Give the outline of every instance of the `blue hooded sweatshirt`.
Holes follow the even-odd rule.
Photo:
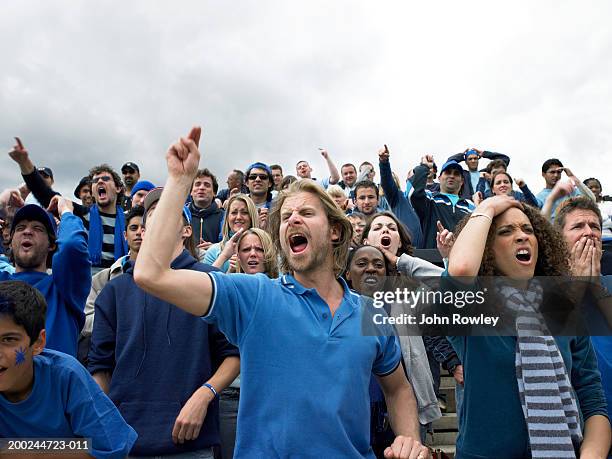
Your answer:
[[[173,305],[146,293],[133,280],[133,262],[128,262],[124,267],[124,274],[112,279],[100,293],[95,303],[95,316],[89,355],[88,370],[93,374],[99,371],[112,372],[109,395],[125,419],[139,435],[130,455],[167,455],[199,450],[220,443],[218,431],[218,399],[210,404],[198,439],[176,446],[172,440],[172,429],[181,409],[197,389],[210,378],[226,357],[237,356],[238,352],[215,327]],[[217,269],[197,262],[185,249],[172,263],[171,268],[209,272]]]
[[[11,280],[16,280],[25,282],[39,290],[45,298],[47,303],[46,324],[46,348],[66,353],[76,358],[78,337],[84,324],[85,318],[83,310],[91,287],[90,263],[85,230],[81,219],[66,211],[62,217],[58,230],[57,244],[58,248],[52,259],[52,275],[45,272],[28,271],[12,274],[0,271],[0,281]]]

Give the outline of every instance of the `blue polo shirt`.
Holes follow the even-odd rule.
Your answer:
[[[343,301],[332,318],[328,306],[315,290],[304,288],[289,274],[273,281],[264,275],[225,274],[214,272],[209,274],[213,282],[214,292],[210,309],[204,320],[215,323],[231,342],[239,346],[241,359],[241,389],[236,440],[235,458],[270,457],[335,457],[349,458],[362,457],[375,458],[370,446],[370,430],[369,382],[372,373],[383,376],[392,373],[400,363],[400,351],[395,336],[363,336],[361,330],[361,297],[349,289],[344,281],[340,278],[344,291]]]

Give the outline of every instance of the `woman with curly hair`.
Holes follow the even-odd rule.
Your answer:
[[[607,457],[611,436],[605,401],[594,352],[589,338],[584,336],[551,336],[547,327],[535,312],[541,302],[542,292],[538,282],[532,282],[533,276],[559,276],[569,274],[567,251],[562,237],[536,210],[522,204],[508,196],[495,196],[482,202],[471,215],[456,228],[456,239],[449,258],[448,275],[465,284],[467,278],[478,276],[502,276],[511,281],[499,290],[499,298],[505,302],[504,306],[517,312],[515,336],[455,336],[449,338],[464,365],[465,397],[459,417],[461,421],[456,454],[457,459],[490,457],[503,458],[577,457],[584,458]]]

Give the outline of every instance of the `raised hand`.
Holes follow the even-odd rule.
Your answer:
[[[258,225],[260,229],[265,229],[267,225],[269,210],[268,212],[268,208],[263,207],[258,209],[258,213],[259,223]]]
[[[201,129],[198,125],[192,128],[187,137],[182,137],[169,148],[166,157],[168,172],[170,176],[176,179],[185,179],[192,180],[195,176],[198,169],[200,157],[199,144],[201,133]]]
[[[389,161],[390,152],[389,151],[387,145],[384,145],[384,147],[380,149],[379,149],[378,153],[379,157],[379,162],[385,162]]]
[[[575,243],[570,252],[570,263],[572,275],[578,277],[590,277],[592,274],[592,270],[594,262],[595,250],[595,244],[592,238],[590,238],[583,236]]]
[[[16,209],[20,208],[24,205],[24,201],[19,191],[15,189],[5,189],[0,195],[0,208],[6,208],[10,207]]]
[[[574,190],[574,183],[571,181],[565,181],[559,180],[555,185],[551,191],[550,196],[552,196],[552,199],[557,199],[571,194]]]
[[[28,152],[25,148],[19,137],[15,137],[16,143],[13,148],[9,153],[9,155],[14,161],[20,165],[25,163],[29,160],[29,156]]]
[[[437,248],[442,258],[448,258],[454,242],[454,234],[447,229],[445,229],[441,222],[437,220],[437,235],[436,240]]]
[[[434,163],[434,159],[433,155],[426,155],[421,158],[421,164],[428,166],[430,168],[432,168]]]
[[[323,158],[327,160],[329,158],[329,154],[327,150],[322,148],[319,148],[320,151]]]
[[[499,215],[507,210],[512,207],[523,209],[523,205],[518,201],[512,197],[505,195],[491,197],[485,200],[475,209],[474,213],[484,213],[492,218]]]
[[[52,213],[56,217],[61,219],[62,214],[67,211],[73,212],[74,206],[72,201],[59,195],[55,195],[51,200],[47,209],[48,212]]]
[[[514,180],[516,184],[519,188],[523,188],[521,187],[525,186],[525,181],[521,178],[515,178]]]
[[[483,192],[478,191],[472,195],[472,200],[477,207],[484,199],[482,193]]]

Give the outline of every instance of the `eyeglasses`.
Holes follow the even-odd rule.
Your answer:
[[[253,181],[257,179],[258,178],[263,181],[268,179],[269,178],[268,175],[263,173],[259,174],[253,173],[248,176],[248,180],[252,180]]]
[[[108,182],[112,180],[112,177],[106,176],[98,176],[100,177],[95,177],[92,179],[92,183],[95,184],[99,182],[99,181]]]

